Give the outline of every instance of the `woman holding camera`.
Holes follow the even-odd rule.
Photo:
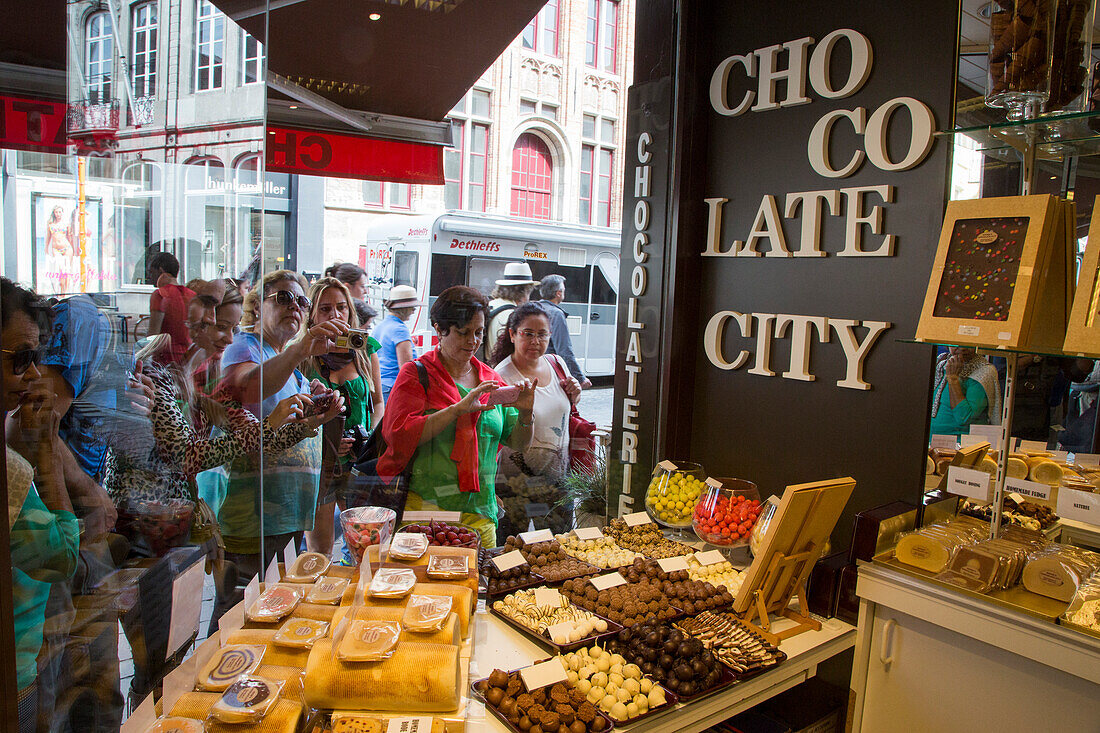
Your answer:
[[[348,327],[347,346],[334,348],[326,353],[308,357],[300,367],[306,378],[320,382],[325,388],[339,392],[343,397],[346,410],[342,418],[338,417],[326,425],[323,436],[321,481],[313,530],[305,533],[308,550],[329,555],[332,549],[334,537],[334,503],[345,509],[348,505],[346,494],[353,456],[349,454],[355,439],[354,434],[360,430],[364,438],[369,429],[373,410],[371,368],[366,356],[367,336],[359,331],[360,325],[352,297],[344,283],[333,277],[323,277],[311,285],[309,295],[312,305],[302,330],[307,331],[317,325],[337,321]]]
[[[531,437],[532,413],[536,383],[523,379],[516,381],[517,393],[502,399],[491,394],[506,384],[497,373],[474,356],[484,337],[488,305],[484,296],[470,287],[454,286],[443,291],[432,306],[430,317],[440,345],[417,360],[422,366],[428,383],[425,391],[416,362],[405,365],[394,383],[382,427],[388,449],[378,461],[378,476],[388,483],[408,467],[410,476],[406,510],[440,509],[461,512],[461,523],[480,533],[484,545],[495,546],[498,511],[495,488],[498,449],[503,442],[519,452],[527,449]]]

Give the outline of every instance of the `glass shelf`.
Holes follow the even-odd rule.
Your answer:
[[[900,343],[917,344],[936,346],[972,348],[979,352],[983,352],[995,355],[1011,353],[1019,355],[1027,355],[1044,356],[1060,358],[1099,358],[1087,354],[1051,350],[1047,351],[1029,349],[1009,348],[1001,346],[979,346],[972,344],[951,344],[913,338],[900,338],[895,340]]]
[[[979,151],[991,156],[1007,157],[1015,152],[1022,152],[1029,147],[1034,147],[1037,158],[1059,160],[1068,155],[1088,155],[1100,153],[1100,109],[1095,111],[1052,114],[1036,118],[967,127],[962,127],[936,132],[937,137],[963,135],[975,141]],[[1089,126],[1094,117],[1097,130]]]

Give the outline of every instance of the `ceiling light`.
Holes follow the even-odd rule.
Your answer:
[[[298,105],[289,105],[289,109],[298,109]]]
[[[381,17],[380,13],[374,12],[369,14],[368,18],[372,21],[377,21],[381,19]]]

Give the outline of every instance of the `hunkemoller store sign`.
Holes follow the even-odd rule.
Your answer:
[[[679,3],[685,28],[678,28],[682,76],[666,88],[683,103],[670,126],[661,130],[654,115],[631,114],[628,132],[622,278],[614,449],[626,468],[614,477],[611,511],[640,510],[651,468],[663,458],[698,460],[711,475],[750,478],[768,495],[794,483],[851,475],[858,481],[848,513],[896,498],[918,499],[927,426],[930,351],[899,340],[913,337],[942,218],[950,142],[933,134],[951,124],[958,5],[950,2],[891,3],[814,1],[778,8],[775,3]],[[655,168],[653,157],[667,148],[683,155]],[[662,30],[639,26],[638,48]],[[654,433],[662,419],[677,425],[676,435]],[[677,373],[690,374],[690,386],[677,388]],[[845,541],[851,522],[842,518],[838,533]],[[654,220],[673,222],[655,232]]]

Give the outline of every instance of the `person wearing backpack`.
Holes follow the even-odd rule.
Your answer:
[[[528,301],[530,293],[537,283],[532,277],[531,269],[526,262],[510,262],[505,264],[503,277],[495,281],[495,287],[491,295],[492,299],[489,303],[488,325],[486,331],[485,342],[486,358],[504,329],[511,313],[516,307]]]

